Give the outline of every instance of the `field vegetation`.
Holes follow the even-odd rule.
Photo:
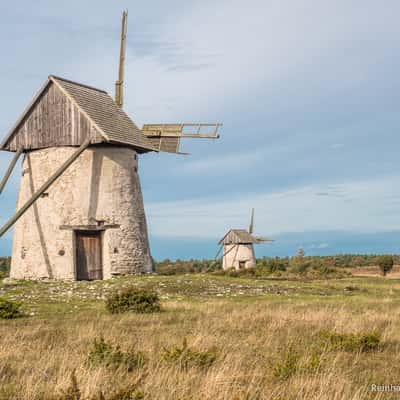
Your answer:
[[[400,281],[395,278],[396,268],[385,277],[381,274],[376,260],[361,267],[372,273],[362,277],[352,275],[357,266],[327,265],[323,259],[304,257],[304,260],[280,259],[261,259],[255,271],[236,274],[232,271],[223,274],[215,263],[208,261],[177,262],[175,274],[168,273],[166,265],[175,264],[167,260],[160,266],[163,274],[118,278],[107,281],[85,282],[7,282],[0,284],[0,297],[18,306],[18,318],[0,319],[0,399],[44,400],[129,399],[195,400],[328,399],[384,399],[397,398],[398,393],[383,393],[371,390],[371,385],[396,384],[400,382],[400,374],[397,367],[400,362]],[[133,294],[123,312],[113,313],[106,305],[117,294]],[[129,306],[138,302],[138,292],[145,303],[155,300],[156,308],[149,313]]]

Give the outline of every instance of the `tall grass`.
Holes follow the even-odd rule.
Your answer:
[[[365,293],[328,297],[273,294],[253,297],[212,298],[186,297],[181,300],[163,300],[163,313],[149,314],[110,314],[103,308],[84,309],[69,313],[33,316],[12,320],[0,320],[0,399],[39,400],[78,398],[84,400],[104,399],[211,400],[279,400],[310,399],[355,400],[391,398],[386,395],[370,391],[370,384],[399,383],[400,375],[396,367],[400,362],[400,288],[396,282],[390,290],[380,290],[375,293],[371,283],[367,297]],[[158,277],[139,278],[153,283]],[[176,282],[182,286],[182,279],[178,277]]]

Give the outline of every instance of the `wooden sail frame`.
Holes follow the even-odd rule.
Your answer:
[[[181,138],[202,139],[217,139],[220,137],[218,133],[219,128],[224,124],[221,123],[169,123],[165,124],[145,124],[142,128],[142,132],[152,143],[159,151],[164,151],[172,153],[183,154],[179,152],[180,145]],[[212,133],[208,133],[204,132],[207,128],[209,131],[212,127]],[[187,132],[188,128],[191,132]]]

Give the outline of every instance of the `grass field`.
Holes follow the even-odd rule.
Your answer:
[[[371,384],[400,384],[400,280],[372,276],[310,281],[269,279],[237,278],[207,274],[190,274],[171,276],[140,276],[101,282],[42,283],[24,282],[13,285],[0,285],[0,296],[23,302],[24,317],[13,320],[0,320],[0,399],[179,399],[183,400],[212,399],[238,400],[273,399],[378,399],[399,398],[393,394],[371,391]],[[155,289],[161,296],[163,311],[155,314],[110,314],[106,311],[103,298],[112,290],[130,284]],[[121,352],[138,352],[144,356],[144,363],[130,370],[123,365],[90,365],[88,355],[94,340],[101,337],[114,346],[120,345]],[[166,352],[182,349],[184,340],[192,353],[212,355],[212,362],[184,364],[165,359]],[[71,374],[74,370],[77,383],[73,394]]]

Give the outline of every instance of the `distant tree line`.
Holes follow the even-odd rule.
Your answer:
[[[305,261],[314,262],[320,262],[329,267],[333,267],[350,268],[357,267],[378,266],[379,262],[383,255],[345,254],[330,256],[307,256],[304,254],[299,256]],[[293,257],[265,257],[258,259],[258,263],[260,263],[273,259],[288,263],[300,255],[297,255]],[[387,256],[392,257],[394,264],[400,265],[400,255],[395,255],[387,254],[383,256]]]
[[[209,272],[222,269],[222,259],[214,260],[197,260],[193,259],[189,260],[182,260],[178,259],[172,262],[169,258],[164,260],[156,263],[156,272],[163,275],[172,275],[186,273],[192,273]]]
[[[391,269],[391,265],[400,265],[400,255],[374,255],[352,254],[345,254],[330,256],[309,256],[305,255],[304,251],[299,251],[296,256],[290,257],[264,257],[257,259],[257,268],[266,270],[270,272],[285,271],[289,269],[293,272],[303,272],[310,268],[315,270],[328,271],[332,268],[349,268],[375,266],[379,266],[383,273],[387,272]],[[178,259],[174,261],[168,259],[156,263],[156,270],[159,274],[166,275],[171,275],[189,273],[195,273],[214,272],[222,269],[222,260],[206,260],[208,259],[198,260],[194,259],[188,260],[182,260]],[[11,261],[11,257],[0,257],[0,278],[9,275]]]
[[[400,255],[379,255],[375,254],[371,255],[357,254],[343,254],[331,256],[307,256],[301,248],[296,255],[292,257],[264,257],[257,259],[257,268],[266,270],[270,272],[283,271],[289,270],[292,272],[304,272],[309,269],[328,272],[334,268],[350,268],[376,266],[387,270],[391,259],[395,265],[400,265]],[[174,261],[166,259],[156,263],[156,271],[160,274],[171,275],[183,273],[208,272],[219,271],[222,267],[222,260],[182,260],[178,259]],[[386,266],[382,267],[383,263]]]

